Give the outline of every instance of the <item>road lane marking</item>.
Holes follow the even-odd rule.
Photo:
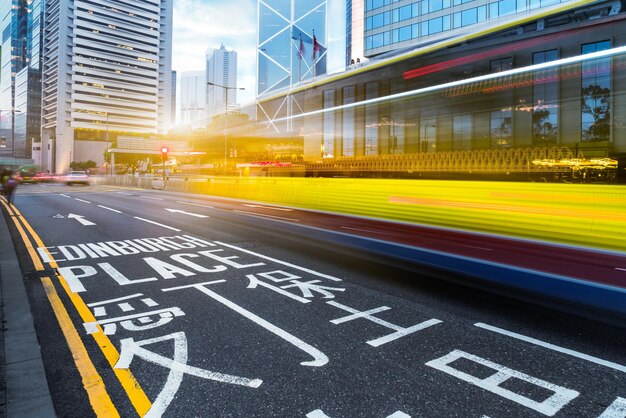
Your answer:
[[[145,222],[153,224],[159,226],[175,231],[179,232],[182,230],[172,227],[162,224],[146,219],[138,217],[135,216],[134,218]]]
[[[243,204],[243,206],[245,206],[253,208],[259,208],[275,210],[282,211],[286,211],[290,212],[294,210],[291,209],[283,208],[267,206],[252,204]]]
[[[206,285],[223,282],[226,280],[217,280],[215,281],[207,282],[162,289],[161,290],[165,292],[190,288],[195,288],[215,300],[231,309],[272,333],[286,341],[313,357],[313,360],[300,362],[302,366],[320,367],[328,363],[329,359],[324,353],[293,335],[274,325],[253,313],[227,299],[207,288]]]
[[[176,203],[184,204],[194,206],[202,207],[206,208],[210,208],[212,209],[215,207],[213,206],[205,205],[182,201],[176,201]]]
[[[140,196],[143,198],[157,200],[163,200],[165,199],[154,197],[142,195]]]
[[[97,417],[118,417],[120,416],[109,395],[102,379],[91,360],[87,351],[64,306],[49,277],[43,277],[41,280],[48,299],[51,305],[63,334],[77,369],[80,374],[84,388],[87,393],[92,408]]]
[[[626,374],[626,366],[608,361],[582,353],[539,340],[516,333],[482,323],[476,323],[475,326],[484,329],[494,332],[520,340],[571,356],[610,368]]]
[[[175,209],[165,208],[165,210],[171,213],[177,213],[184,214],[190,216],[201,218],[207,218],[210,216],[198,214],[188,212],[181,210]]]
[[[91,204],[91,202],[89,201],[77,198],[74,198],[75,200],[86,203]]]
[[[235,212],[250,216],[256,217],[267,218],[278,219],[296,222],[300,222],[300,220],[296,219],[289,218],[270,215],[252,212],[237,210],[232,211]]]
[[[302,271],[327,279],[335,281],[342,281],[342,279],[332,276],[325,274],[303,267],[284,261],[280,260],[267,256],[248,250],[232,245],[217,241],[214,242],[218,244],[232,249],[233,249],[255,256],[264,259],[296,269]]]
[[[118,213],[124,213],[120,211],[106,206],[101,205],[97,205],[98,207],[111,211]]]
[[[101,330],[92,335],[108,362],[126,393],[136,411],[140,416],[144,416],[150,409],[152,404],[130,370],[131,369],[115,369],[114,367],[119,358],[119,354],[111,341]],[[68,283],[62,275],[56,275],[57,278],[83,321],[84,322],[95,321],[95,318],[80,296],[70,290]],[[39,236],[21,214],[18,209],[14,207],[16,215],[30,233],[36,244],[48,252],[45,245]],[[48,253],[50,268],[58,269],[58,265]],[[30,246],[30,240],[26,237],[28,244]],[[32,262],[40,259],[36,258]]]
[[[130,193],[120,192],[116,192],[116,193],[128,196],[132,196],[134,195]]]
[[[615,270],[624,271],[626,271],[626,268],[620,268],[616,267]]]
[[[59,194],[59,195],[67,198],[71,198],[71,196],[63,194]]]

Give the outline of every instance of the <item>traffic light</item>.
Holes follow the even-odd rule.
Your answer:
[[[163,161],[167,160],[168,158],[168,154],[169,150],[168,147],[164,146],[161,149],[162,157]]]

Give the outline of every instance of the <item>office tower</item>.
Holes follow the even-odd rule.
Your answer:
[[[223,43],[219,49],[208,48],[206,52],[206,72],[207,94],[206,106],[208,119],[209,121],[215,115],[224,113],[236,103],[237,81],[237,51],[227,51]]]
[[[353,62],[362,61],[364,56],[364,30],[365,16],[364,12],[365,8],[365,0],[347,0],[346,19],[346,24],[347,28],[346,33],[347,42],[346,43],[346,65],[352,65]]]
[[[30,158],[32,147],[37,147],[40,140],[41,54],[42,0],[12,0],[3,2],[0,6],[0,32],[2,39],[0,61],[0,159],[2,164],[19,165],[32,162]]]
[[[180,120],[180,124],[188,126],[193,129],[205,128],[208,123],[205,111],[205,105],[209,88],[206,83],[206,71],[193,71],[191,72],[185,72],[181,73],[180,88],[180,103],[181,109]]]
[[[552,0],[548,1],[522,0],[430,0],[407,2],[398,2],[390,0],[365,0],[365,56],[370,57],[394,50],[432,42],[437,40],[475,32],[486,29],[498,21],[536,12],[537,10],[551,8],[557,9],[559,4],[572,3],[572,0]]]
[[[93,160],[102,164],[104,151],[121,136],[128,134],[148,137],[167,132],[170,126],[171,108],[171,68],[172,0],[117,0],[114,4],[107,0],[46,0],[43,61],[42,130],[42,147],[37,158],[43,166],[54,172],[62,172],[68,169],[71,161]]]
[[[258,5],[257,79],[257,96],[261,96],[281,89],[292,88],[311,78],[326,73],[327,31],[327,0],[303,1],[259,0]]]

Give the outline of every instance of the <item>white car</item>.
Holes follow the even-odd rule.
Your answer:
[[[88,174],[84,171],[72,171],[64,176],[64,183],[68,185],[78,184],[89,185],[89,178]]]

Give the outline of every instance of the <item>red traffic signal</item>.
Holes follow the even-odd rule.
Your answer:
[[[168,147],[164,146],[161,148],[161,152],[164,154],[167,154],[169,151]]]

